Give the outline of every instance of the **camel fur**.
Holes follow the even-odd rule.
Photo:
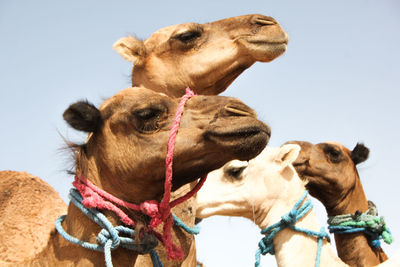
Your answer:
[[[122,38],[115,43],[113,47],[124,59],[131,61],[134,65],[132,72],[132,86],[141,86],[176,97],[182,96],[186,87],[190,87],[195,93],[205,95],[216,95],[222,92],[245,70],[257,61],[268,62],[276,58],[285,52],[288,41],[288,37],[276,20],[270,17],[258,14],[253,14],[227,18],[205,24],[193,23],[187,23],[165,27],[155,32],[147,39],[143,41],[131,36]]]
[[[278,148],[268,147],[258,156],[248,162],[232,161],[221,168],[210,173],[207,181],[197,195],[197,217],[204,218],[215,215],[232,216],[240,216],[250,219],[263,229],[281,220],[281,216],[289,212],[305,191],[305,182],[301,180],[292,164],[298,156],[300,149],[298,145],[288,144]],[[317,239],[295,231],[285,228],[274,237],[275,256],[278,266],[282,267],[291,266],[299,266],[303,267],[314,266],[317,249]],[[324,239],[322,247],[320,266],[348,266],[339,259],[333,252],[328,242]],[[295,226],[319,232],[321,227],[312,209],[308,214],[298,221]],[[397,253],[392,259],[382,264],[381,266],[400,266],[400,253]]]
[[[86,143],[77,147],[76,173],[85,177],[100,188],[121,199],[137,204],[150,199],[160,201],[163,193],[166,147],[170,130],[179,100],[152,91],[145,88],[129,88],[118,93],[103,103],[99,109],[84,100],[70,106],[64,114],[66,120],[73,128],[90,133]],[[174,156],[173,191],[233,159],[247,160],[257,155],[265,146],[269,138],[269,127],[256,119],[256,113],[237,99],[218,96],[195,96],[186,103],[175,145]],[[104,254],[90,251],[68,242],[53,231],[46,247],[32,258],[21,262],[10,262],[8,266],[104,266]],[[95,242],[99,227],[82,214],[75,206],[69,204],[67,216],[63,224],[64,229],[71,235],[89,242]],[[112,252],[114,266],[134,266],[138,254],[119,248]],[[183,248],[186,256],[193,241],[182,230],[174,228],[174,242]],[[132,211],[130,215],[145,226],[150,219],[145,216]],[[119,219],[111,212],[103,212],[114,225],[120,224]],[[167,261],[164,266],[182,266],[180,261]],[[165,257],[164,252],[157,249],[161,257]],[[27,198],[33,197],[30,193]]]
[[[132,36],[124,37],[115,42],[113,47],[124,59],[133,63],[132,76],[132,86],[144,86],[155,91],[162,92],[169,96],[180,97],[188,86],[198,94],[205,95],[216,95],[226,90],[229,85],[245,70],[257,61],[268,62],[278,57],[285,52],[288,41],[288,37],[277,21],[271,17],[259,14],[252,14],[227,18],[209,23],[202,24],[196,23],[187,23],[165,27],[157,31],[144,41]],[[190,199],[172,210],[177,214],[183,213],[187,215],[180,219],[187,224],[193,224],[196,207],[194,200]],[[183,191],[189,191],[191,187],[189,183]]]
[[[329,216],[348,214],[353,214],[357,211],[364,212],[368,210],[368,202],[357,169],[357,165],[367,160],[369,153],[369,149],[362,144],[357,144],[352,151],[341,144],[336,142],[327,142],[314,145],[308,142],[298,141],[293,141],[289,143],[297,144],[301,146],[301,151],[299,156],[294,165],[301,178],[307,181],[307,187],[311,195],[317,198],[324,205]],[[335,234],[335,238],[337,251],[340,258],[349,265],[358,267],[373,266],[385,261],[388,258],[381,248],[371,247],[367,238],[363,233],[347,234]]]

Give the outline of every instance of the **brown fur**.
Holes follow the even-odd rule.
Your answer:
[[[114,49],[125,59],[134,63],[132,74],[132,86],[141,86],[176,97],[182,96],[187,85],[198,94],[209,95],[216,95],[222,92],[245,70],[257,61],[268,62],[284,53],[288,40],[287,35],[280,26],[273,18],[258,14],[252,14],[228,18],[204,24],[188,23],[166,27],[157,31],[143,42],[131,36],[119,39],[114,45]]]
[[[90,134],[86,144],[79,149],[76,173],[83,173],[93,183],[112,194],[127,201],[137,203],[151,199],[160,200],[163,193],[166,147],[169,133],[179,100],[142,88],[123,90],[104,102],[99,110],[102,118],[101,126]],[[269,128],[256,119],[255,112],[236,99],[217,96],[210,97],[198,96],[189,100],[185,107],[176,141],[174,156],[174,171],[173,186],[174,190],[221,166],[228,161],[236,158],[246,160],[256,156],[265,146],[269,136]],[[20,262],[21,266],[104,266],[104,257],[102,253],[89,251],[66,241],[53,231],[46,247],[32,259]],[[95,242],[95,238],[100,229],[74,206],[70,205],[63,226],[68,233],[80,239],[90,242]],[[112,253],[114,266],[134,266],[138,254],[119,248]],[[174,242],[183,248],[187,256],[194,238],[187,235],[180,229],[174,228]],[[142,111],[156,108],[162,110],[156,116],[141,119]],[[157,249],[166,266],[181,266],[179,261],[165,261],[166,256],[163,249]],[[181,208],[176,215],[186,220],[194,217],[192,213]],[[106,216],[116,225],[120,222],[113,214],[105,212]],[[135,220],[141,220],[145,225],[149,219],[134,214]],[[26,199],[32,198],[32,194],[27,194]],[[142,128],[143,124],[154,126]],[[196,255],[190,254],[191,260]],[[140,263],[146,262],[144,257]],[[71,117],[66,116],[70,122]],[[177,195],[184,192],[176,192]],[[19,265],[18,261],[13,265]]]
[[[246,69],[256,61],[267,62],[272,60],[280,55],[285,51],[288,40],[287,35],[273,18],[258,14],[254,14],[228,18],[206,24],[188,23],[166,27],[157,31],[144,41],[131,36],[122,38],[115,43],[113,47],[124,59],[133,62],[134,66],[132,72],[132,86],[138,86],[143,85],[148,88],[157,91],[176,97],[182,96],[187,85],[198,94],[216,95],[222,92]],[[181,213],[179,209],[195,211],[196,207],[187,201],[174,209],[175,214]],[[184,222],[189,225],[194,225],[194,217],[188,217]],[[181,189],[186,192],[190,190],[189,184]],[[195,261],[191,264],[195,267]]]
[[[25,260],[30,258],[39,252],[46,246],[51,234],[54,230],[54,221],[61,215],[66,213],[67,206],[53,188],[45,182],[39,178],[24,172],[6,171],[0,171],[0,187],[2,191],[0,193],[0,258],[2,264]]]
[[[307,142],[294,141],[289,143],[299,144],[302,148],[299,156],[294,163],[294,165],[300,176],[308,182],[307,187],[311,195],[320,200],[325,207],[329,216],[353,213],[357,211],[365,212],[368,208],[368,202],[364,192],[363,187],[355,165],[367,159],[368,153],[367,149],[358,145],[352,152],[341,144],[333,142],[323,143],[314,145]],[[388,258],[382,249],[372,248],[364,234],[335,234],[336,245],[339,257],[346,263],[352,266],[374,266],[384,261]]]

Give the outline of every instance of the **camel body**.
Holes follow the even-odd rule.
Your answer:
[[[285,145],[280,148],[267,147],[260,155],[248,162],[232,161],[220,169],[210,173],[206,182],[197,195],[197,217],[204,218],[215,215],[234,216],[245,217],[252,220],[263,230],[281,220],[281,216],[288,213],[303,194],[305,190],[305,184],[298,175],[292,164],[299,154],[300,147],[296,145]],[[278,266],[282,267],[291,266],[315,266],[315,262],[317,250],[317,239],[287,228],[278,233],[273,240],[275,251],[275,256]],[[328,242],[324,240],[322,245],[320,266],[348,266],[334,254]],[[319,232],[321,227],[312,209],[308,214],[298,221],[295,226]],[[380,266],[400,266],[400,253],[397,253],[394,257]]]
[[[87,142],[80,146],[76,146],[76,175],[85,177],[97,186],[119,198],[132,203],[138,203],[153,199],[160,202],[164,189],[165,156],[169,133],[179,100],[142,88],[129,88],[118,93],[103,103],[99,109],[86,102],[79,102],[71,105],[64,114],[64,118],[73,128],[90,133]],[[172,187],[174,191],[234,158],[249,159],[257,155],[267,143],[269,136],[269,127],[256,119],[256,114],[239,100],[231,98],[216,96],[211,97],[195,96],[186,103],[175,145]],[[57,233],[52,231],[46,246],[32,257],[24,261],[16,261],[8,264],[12,266],[104,266],[104,256],[101,252],[91,251],[68,242]],[[96,235],[102,229],[70,203],[63,226],[67,233],[79,239],[96,244]],[[112,252],[114,266],[135,266],[138,254],[123,248],[118,248]],[[192,260],[195,255],[188,253],[193,243],[181,229],[174,228],[174,243],[183,248],[185,256]],[[146,227],[149,218],[140,213],[131,211],[129,215],[136,221]],[[104,215],[115,225],[122,224],[115,214],[105,211]],[[177,260],[164,262],[164,266],[180,266],[187,263]],[[184,214],[183,209],[175,215],[192,218],[192,214]],[[155,248],[162,258],[166,259],[165,250]],[[144,257],[137,264],[148,264]],[[243,132],[247,133],[246,138],[247,142],[243,142]],[[25,198],[32,198],[32,193],[27,192]]]
[[[39,178],[24,172],[6,171],[0,171],[0,186],[1,190],[0,201],[0,253],[1,265],[8,263],[12,263],[29,259],[42,250],[47,244],[50,238],[51,233],[55,231],[54,224],[55,220],[61,215],[66,213],[67,206],[54,189],[44,181]]]
[[[369,151],[363,144],[358,144],[353,150],[349,150],[341,144],[336,142],[327,142],[314,145],[308,142],[296,141],[290,142],[301,146],[301,151],[299,156],[294,163],[294,165],[301,178],[307,181],[307,187],[311,195],[315,197],[322,202],[326,209],[328,216],[332,216],[346,214],[353,214],[357,211],[364,212],[369,208],[367,199],[356,166],[368,159]],[[339,257],[345,262],[351,266],[363,267],[364,266],[374,266],[387,260],[387,256],[380,247],[372,247],[365,234],[361,233],[347,234],[335,234],[336,247]]]

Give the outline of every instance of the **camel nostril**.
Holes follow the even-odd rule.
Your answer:
[[[246,109],[243,107],[239,107],[235,105],[236,106],[229,104],[224,107],[224,110],[233,115],[238,116],[255,116],[254,112],[248,109]]]
[[[252,23],[257,24],[263,26],[269,25],[273,25],[277,24],[277,21],[271,17],[266,16],[262,16],[258,15],[259,16],[254,16],[252,19]]]

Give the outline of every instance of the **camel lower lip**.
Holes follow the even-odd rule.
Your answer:
[[[249,43],[259,45],[285,45],[288,43],[284,42],[272,42],[256,41],[248,41]]]
[[[288,43],[288,41],[286,40],[276,40],[276,41],[261,39],[247,39],[246,41],[249,43],[259,45],[283,45],[281,44],[287,45]]]
[[[225,132],[221,131],[222,132],[214,131],[210,131],[206,133],[209,136],[211,136],[223,138],[245,138],[253,136],[259,134],[264,133],[268,135],[268,138],[270,134],[267,131],[263,130],[258,127],[248,127],[246,128],[238,129],[234,131],[229,132]]]

